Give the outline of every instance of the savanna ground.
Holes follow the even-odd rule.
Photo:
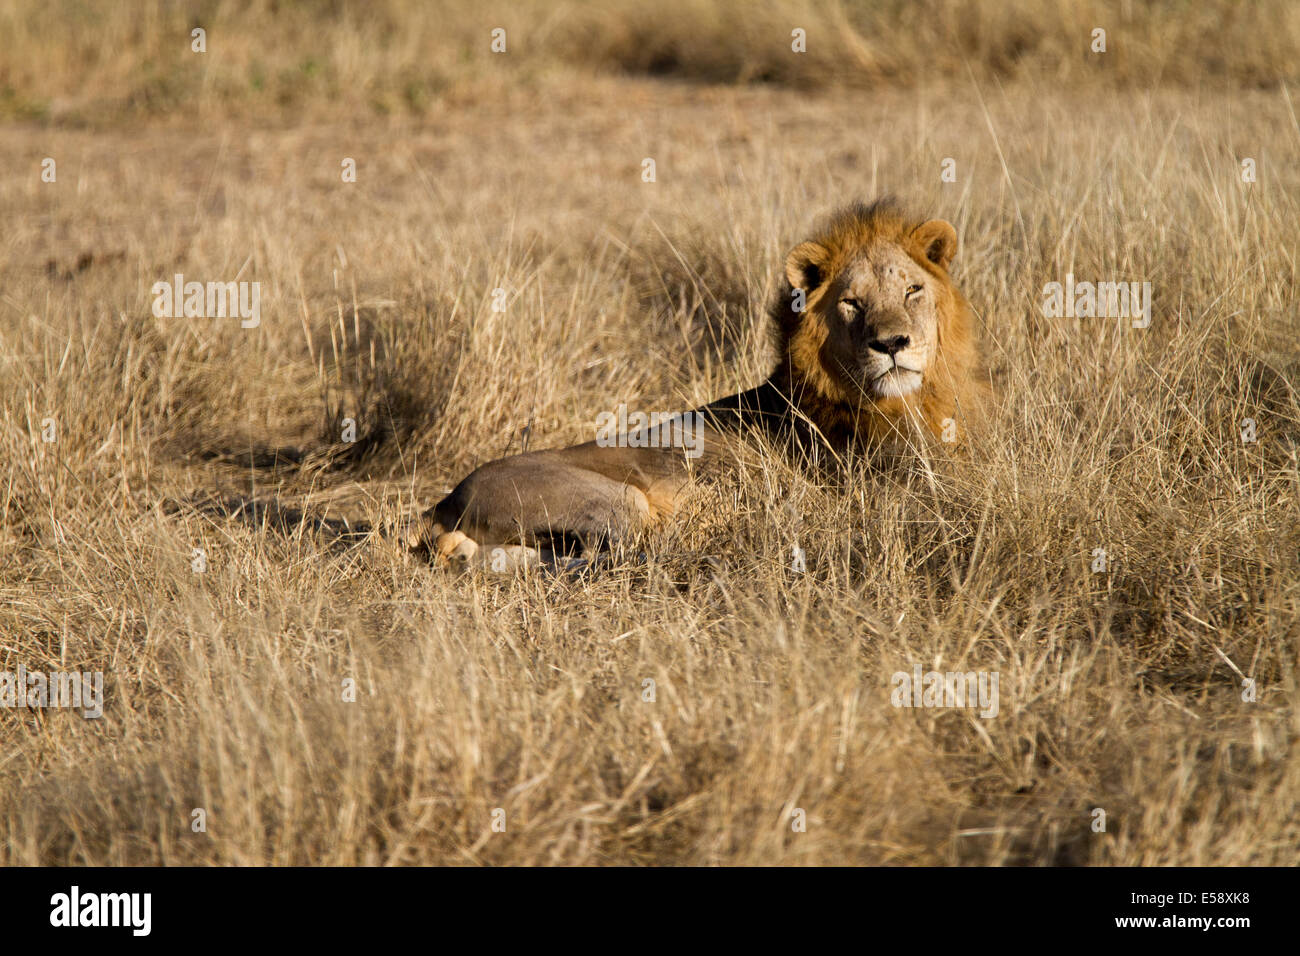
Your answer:
[[[1300,633],[1300,399],[1297,395],[1297,12],[1289,5],[1114,4],[901,5],[704,4],[408,5],[141,4],[91,13],[76,4],[16,3],[0,15],[0,429],[0,669],[104,671],[105,715],[0,709],[0,862],[7,864],[668,864],[1288,864],[1300,847],[1297,650]],[[1000,408],[968,454],[814,472],[770,456],[718,490],[713,512],[689,517],[598,574],[448,574],[406,555],[403,526],[477,464],[513,449],[587,441],[602,410],[677,410],[760,382],[770,361],[762,318],[786,250],[837,203],[887,192],[958,227],[956,279],[976,308]],[[237,319],[154,318],[150,286],[179,272],[189,280],[260,281],[262,324],[244,330]],[[1074,277],[1152,282],[1153,323],[1044,317],[1041,288]],[[891,707],[891,674],[914,668],[999,673],[1000,713]],[[808,28],[806,60],[788,49],[794,26]],[[1092,27],[1108,27],[1108,53],[1088,52]],[[492,27],[507,27],[508,53],[489,53]],[[207,27],[207,53],[190,52],[191,27]]]

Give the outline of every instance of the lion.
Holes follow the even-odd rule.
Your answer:
[[[758,386],[670,418],[572,447],[527,452],[488,462],[471,473],[424,515],[409,544],[441,564],[467,564],[509,554],[512,563],[536,561],[544,551],[565,555],[603,550],[673,516],[698,476],[727,457],[728,444],[738,436],[755,430],[780,444],[808,450],[813,444],[869,452],[897,442],[960,441],[979,416],[990,391],[981,374],[972,309],[948,273],[957,250],[957,231],[947,221],[910,219],[892,199],[854,204],[834,213],[814,235],[789,251],[779,291],[768,310],[779,360],[768,378]]]

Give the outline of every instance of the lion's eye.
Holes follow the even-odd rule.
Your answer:
[[[905,298],[909,298],[921,292],[923,287],[919,284],[912,284],[906,289]]]
[[[856,312],[861,310],[860,303],[855,299],[847,297],[840,300],[840,306],[848,311]]]

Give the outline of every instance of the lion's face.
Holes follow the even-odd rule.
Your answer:
[[[862,392],[876,398],[902,397],[918,390],[931,364],[937,342],[938,321],[935,280],[895,243],[881,242],[868,249],[846,267],[830,285],[822,301],[828,332],[822,358]]]
[[[839,381],[844,393],[866,403],[907,397],[920,390],[938,354],[942,312],[949,287],[945,273],[956,247],[956,233],[948,223],[932,219],[902,238],[879,236],[847,248],[830,249],[820,242],[804,242],[791,253],[786,267],[792,286],[808,290],[806,322],[812,322],[818,331],[820,364]]]

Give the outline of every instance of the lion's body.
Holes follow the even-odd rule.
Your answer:
[[[474,559],[481,546],[565,551],[623,540],[673,513],[699,474],[727,458],[731,439],[755,428],[775,440],[796,445],[823,443],[838,451],[854,446],[866,451],[889,444],[958,440],[979,414],[988,390],[979,375],[974,319],[968,304],[946,271],[956,248],[955,232],[945,221],[909,221],[889,202],[849,207],[789,254],[782,291],[769,310],[779,349],[779,364],[764,384],[681,415],[696,440],[689,450],[668,439],[667,425],[602,442],[511,456],[480,466],[429,512],[415,545],[431,550],[438,561]]]

